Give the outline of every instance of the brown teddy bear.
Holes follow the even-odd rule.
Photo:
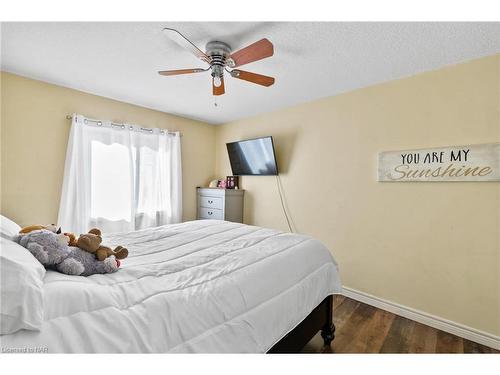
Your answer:
[[[101,232],[98,228],[93,228],[86,234],[81,234],[76,242],[76,246],[80,248],[91,253],[94,253],[99,261],[103,261],[105,259],[109,256],[114,255],[117,260],[126,258],[128,255],[128,250],[122,246],[118,246],[113,250],[110,248],[105,246],[101,246],[102,241]]]

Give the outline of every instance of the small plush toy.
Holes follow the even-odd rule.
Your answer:
[[[77,246],[77,239],[75,234],[70,232],[65,232],[63,233],[68,239],[68,246]]]
[[[42,229],[50,231],[56,234],[57,234],[57,238],[60,244],[64,245],[69,243],[69,237],[64,234],[61,234],[61,228],[56,228],[58,227],[54,224],[51,224],[47,225],[33,225],[22,228],[19,232],[19,234],[27,234],[33,231],[38,230],[42,230]]]
[[[55,224],[49,224],[47,225],[31,225],[23,228],[18,232],[21,234],[25,234],[35,230],[39,230],[43,229],[51,231],[58,234],[60,233],[60,227],[59,230]]]
[[[128,255],[128,249],[121,246],[117,246],[114,250],[106,246],[101,245],[102,241],[101,232],[98,228],[93,228],[86,234],[81,234],[77,241],[77,246],[82,249],[90,253],[95,254],[96,258],[101,261],[105,260],[108,257],[113,256],[117,259],[125,259]]]
[[[58,235],[51,231],[45,229],[41,229],[18,235],[13,239],[31,252],[39,262],[47,268],[51,268],[65,274],[72,275],[89,276],[95,274],[103,274],[117,272],[119,265],[114,256],[110,256],[103,261],[98,261],[94,255],[77,247],[69,247],[66,243],[62,244],[58,239]]]

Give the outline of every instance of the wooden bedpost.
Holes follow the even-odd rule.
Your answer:
[[[335,327],[333,323],[333,295],[330,295],[327,299],[326,318],[326,322],[321,331],[321,335],[324,341],[324,346],[329,346],[334,339]]]

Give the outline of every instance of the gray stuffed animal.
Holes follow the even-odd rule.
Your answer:
[[[88,252],[76,247],[69,246],[58,239],[58,235],[48,230],[43,229],[33,231],[26,234],[19,234],[14,240],[29,250],[39,262],[47,268],[52,268],[64,274],[73,275],[87,276],[95,274],[103,274],[116,272],[118,269],[118,264],[114,256],[111,256],[102,261],[97,260],[94,254]]]

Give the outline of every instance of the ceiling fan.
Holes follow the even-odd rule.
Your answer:
[[[164,28],[163,31],[170,39],[182,47],[188,50],[197,57],[209,65],[207,69],[201,68],[158,71],[160,75],[168,76],[195,73],[199,73],[211,70],[213,95],[221,95],[225,93],[224,82],[224,72],[226,71],[232,77],[268,87],[274,84],[275,78],[237,69],[233,69],[249,63],[263,59],[272,56],[274,52],[272,43],[267,39],[262,39],[250,45],[235,52],[232,52],[231,48],[228,44],[218,41],[211,41],[206,44],[206,52],[202,51],[177,30],[169,28]]]

